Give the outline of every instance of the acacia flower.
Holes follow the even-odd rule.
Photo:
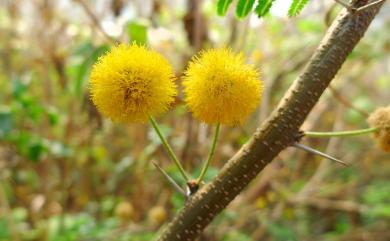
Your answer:
[[[223,48],[204,51],[192,59],[186,72],[183,83],[185,95],[185,100],[194,117],[204,122],[211,124],[218,124],[218,123],[231,125],[238,124],[242,124],[247,117],[254,111],[258,104],[262,93],[262,83],[259,79],[259,72],[250,65],[244,63],[243,53],[233,54],[230,49]]]
[[[157,115],[166,111],[174,100],[177,93],[174,81],[174,76],[172,68],[168,61],[160,54],[145,47],[134,44],[128,45],[121,44],[115,47],[109,52],[98,60],[98,62],[93,66],[90,79],[90,88],[92,101],[103,115],[115,121],[126,123],[147,121],[149,117]]]
[[[373,113],[371,113],[368,119],[368,123],[373,127],[377,127],[379,129],[378,130],[374,132],[374,138],[381,149],[387,152],[390,152],[390,104],[389,106],[377,108]]]

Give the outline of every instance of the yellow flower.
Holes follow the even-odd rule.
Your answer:
[[[202,52],[198,57],[194,57],[190,63],[185,75],[183,83],[186,96],[185,100],[188,106],[193,113],[194,117],[209,124],[214,124],[218,123],[231,125],[238,124],[242,124],[247,117],[254,111],[258,104],[260,99],[263,87],[259,77],[258,71],[251,66],[244,63],[243,54],[234,55],[230,49],[221,48],[223,49],[214,49]]]
[[[133,205],[130,203],[125,201],[118,204],[115,209],[115,213],[118,218],[124,223],[130,221],[134,216],[135,211]]]
[[[145,122],[150,117],[165,112],[173,101],[177,93],[172,67],[166,59],[158,53],[141,46],[135,44],[127,45],[122,44],[113,48],[110,52],[100,58],[98,62],[93,66],[91,74],[90,83],[91,99],[103,115],[110,118],[114,121],[126,123],[133,122]]]
[[[148,217],[151,222],[155,224],[161,224],[165,221],[167,217],[167,213],[164,207],[162,206],[154,206],[148,213]]]
[[[381,149],[386,152],[390,152],[390,106],[386,106],[388,107],[382,107],[378,108],[372,113],[370,115],[368,119],[368,123],[369,123],[371,127],[376,127],[380,128],[374,133],[374,138]]]

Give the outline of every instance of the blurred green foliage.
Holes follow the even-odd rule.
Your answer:
[[[10,1],[0,4],[0,71],[0,241],[22,240],[31,241],[153,240],[162,226],[185,204],[184,198],[172,188],[154,168],[150,161],[156,161],[179,183],[183,185],[180,175],[165,153],[156,134],[146,125],[121,125],[102,118],[90,101],[88,90],[89,73],[94,62],[113,45],[112,39],[121,42],[137,42],[158,50],[172,62],[179,78],[186,66],[188,59],[201,48],[229,46],[236,51],[242,51],[249,62],[260,68],[265,87],[262,101],[257,111],[244,126],[223,127],[214,162],[204,181],[210,181],[232,155],[250,138],[251,134],[267,117],[305,65],[326,31],[327,25],[342,8],[318,1],[289,1],[290,15],[297,15],[305,5],[306,15],[287,19],[288,7],[284,12],[279,9],[281,0],[236,1],[230,6],[233,1],[198,1],[132,1],[128,4],[123,1],[86,1],[90,9],[86,9],[75,1],[37,1],[31,5],[21,1]],[[251,184],[207,229],[202,240],[325,240],[364,240],[390,241],[390,178],[390,155],[380,151],[368,136],[340,140],[308,139],[304,143],[348,161],[352,165],[346,168],[331,164],[317,157],[290,148],[280,154]],[[390,21],[388,14],[378,16],[372,27],[348,59],[331,85],[344,99],[344,103],[332,91],[326,91],[302,128],[311,130],[356,129],[367,127],[365,116],[377,107],[389,104],[390,71],[388,67],[390,47],[388,42]],[[193,177],[198,175],[210,144],[212,129],[192,119],[179,96],[171,112],[159,118],[161,128]],[[165,219],[162,223],[149,212],[155,207],[163,207]],[[130,210],[118,210],[120,203],[130,203]],[[100,25],[96,25],[89,13],[95,14]],[[250,18],[251,11],[262,19]],[[246,20],[238,21],[235,15]]]

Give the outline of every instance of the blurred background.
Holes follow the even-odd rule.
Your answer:
[[[217,16],[215,0],[109,0],[0,0],[0,241],[34,241],[151,240],[184,204],[183,196],[174,191],[152,164],[152,160],[158,163],[178,182],[184,184],[177,170],[169,159],[149,125],[121,125],[102,118],[89,99],[88,82],[91,65],[116,42],[138,41],[158,50],[173,63],[180,84],[180,77],[189,59],[202,48],[229,46],[235,50],[244,52],[248,61],[260,68],[265,88],[259,108],[243,126],[223,127],[214,162],[206,177],[209,181],[250,136],[276,106],[286,90],[304,67],[330,24],[342,8],[331,0],[310,2],[299,17],[288,18],[286,13],[291,1],[276,1],[269,16],[259,19],[253,15],[241,20],[235,19],[233,7],[224,18]],[[390,156],[377,148],[370,136],[333,139],[304,139],[304,143],[350,163],[350,167],[344,167],[304,152],[289,148],[281,153],[228,207],[206,230],[200,239],[205,241],[290,240],[369,240],[382,241],[390,240]],[[366,118],[376,107],[390,105],[390,4],[386,4],[306,121],[302,129],[322,131],[361,129],[367,127]],[[172,109],[165,115],[158,118],[164,132],[187,170],[196,178],[210,145],[213,129],[191,118],[183,103],[181,94]]]

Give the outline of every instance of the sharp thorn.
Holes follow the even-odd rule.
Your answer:
[[[386,0],[377,0],[373,2],[372,2],[360,7],[353,7],[348,3],[347,3],[342,0],[335,0],[335,1],[344,7],[349,11],[355,13],[360,12],[362,11],[370,8],[385,1]]]
[[[349,166],[349,164],[340,160],[329,155],[312,148],[299,143],[294,143],[293,146],[295,147],[311,153],[317,155],[321,156],[328,159],[336,162],[341,164],[345,166]]]
[[[153,164],[157,169],[167,180],[174,188],[174,189],[180,193],[184,196],[186,196],[186,194],[184,190],[167,174],[169,173],[167,173],[154,161],[152,161]]]
[[[365,5],[356,9],[356,12],[359,12],[370,8],[373,7],[378,4],[384,1],[385,0],[378,0],[373,2],[372,2]]]

